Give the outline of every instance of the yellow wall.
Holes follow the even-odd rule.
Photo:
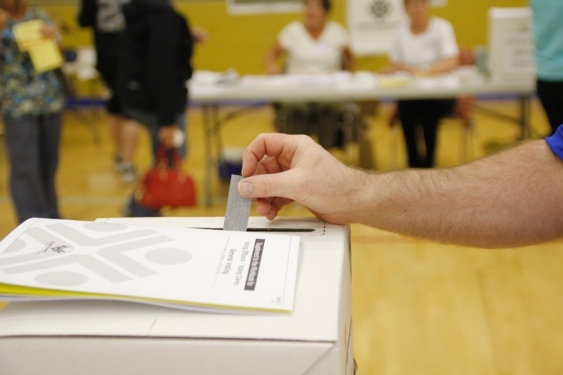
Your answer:
[[[176,7],[187,16],[193,26],[197,26],[208,30],[210,37],[207,43],[198,46],[194,61],[196,69],[222,71],[232,67],[237,69],[242,74],[258,74],[264,72],[263,55],[274,40],[277,33],[288,21],[302,18],[299,13],[254,15],[228,15],[225,2],[203,2],[199,3],[177,2]],[[432,9],[434,14],[450,20],[456,31],[458,42],[461,46],[474,46],[487,43],[487,11],[490,6],[526,6],[529,0],[449,0],[447,6]],[[78,27],[75,21],[77,5],[45,5],[45,9],[64,26],[64,45],[70,47],[87,45],[91,43],[90,32]],[[359,59],[357,69],[375,70],[386,64],[386,57],[367,57]],[[333,0],[332,19],[345,24],[345,0]]]

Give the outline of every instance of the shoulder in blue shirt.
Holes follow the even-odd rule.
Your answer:
[[[561,27],[561,15],[563,11],[563,1],[559,0],[530,0],[531,6],[533,13],[533,23],[536,47],[535,52],[535,57],[537,65],[537,75],[539,79],[550,81],[559,81],[563,80],[563,30]]]
[[[557,130],[556,133],[546,139],[546,141],[548,145],[555,154],[561,159],[563,159],[563,125],[560,125]]]

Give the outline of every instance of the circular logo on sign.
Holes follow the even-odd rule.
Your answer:
[[[372,15],[376,17],[378,19],[382,19],[386,17],[390,14],[392,7],[388,0],[376,0],[371,3],[370,7],[370,11]]]

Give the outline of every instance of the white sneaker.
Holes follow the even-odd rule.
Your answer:
[[[126,166],[124,161],[121,155],[117,154],[115,154],[113,160],[114,158],[114,168],[116,172],[121,173],[121,172],[125,167]]]
[[[138,175],[136,169],[132,164],[128,163],[127,164],[123,166],[121,170],[119,171],[121,178],[121,179],[124,184],[130,184],[136,181],[138,177]]]

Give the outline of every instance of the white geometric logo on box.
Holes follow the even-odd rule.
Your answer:
[[[126,225],[110,223],[91,222],[82,224],[77,228],[65,223],[49,224],[42,228],[30,228],[24,233],[25,239],[17,239],[5,250],[3,254],[15,254],[3,259],[0,266],[0,272],[11,274],[33,273],[35,281],[46,286],[73,286],[88,283],[88,275],[91,273],[109,282],[118,283],[157,274],[150,265],[175,265],[189,262],[192,258],[192,254],[186,250],[177,248],[153,247],[175,240],[150,229],[129,229]],[[92,248],[92,254],[77,254],[72,251],[78,248]],[[60,270],[68,265],[73,265],[73,271]],[[144,257],[131,255],[143,251]],[[24,248],[28,253],[19,254]],[[37,251],[28,251],[37,247]]]

